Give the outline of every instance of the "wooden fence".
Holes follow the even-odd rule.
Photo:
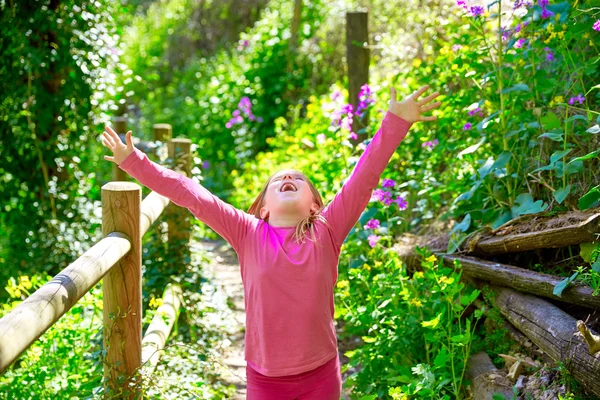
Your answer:
[[[0,320],[0,373],[4,373],[17,359],[28,348],[98,282],[103,279],[104,348],[106,352],[104,363],[105,386],[122,393],[121,398],[142,398],[141,371],[151,372],[159,360],[161,352],[177,318],[182,300],[182,290],[178,285],[169,284],[165,290],[162,304],[142,337],[142,288],[141,284],[142,246],[142,237],[165,209],[170,208],[169,214],[181,216],[176,221],[183,221],[187,210],[172,204],[168,208],[169,200],[153,191],[141,202],[141,188],[137,183],[122,181],[113,181],[102,186],[102,239],[71,264]],[[169,158],[175,161],[176,171],[189,176],[191,165],[191,140],[181,138],[171,139],[172,131],[169,124],[158,124],[153,126],[153,139],[168,142]],[[171,222],[169,226],[169,248],[180,254],[185,252],[185,248],[175,248],[190,239],[189,225],[182,226]],[[125,133],[125,124],[123,120],[115,120],[117,133]],[[125,179],[124,175],[113,172],[113,178]]]

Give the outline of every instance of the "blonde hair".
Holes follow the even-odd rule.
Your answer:
[[[324,204],[321,196],[313,184],[304,174],[299,171],[295,171],[300,173],[305,179],[308,184],[313,195],[313,201],[318,205],[319,209],[316,213],[311,211],[310,215],[304,218],[297,224],[294,236],[298,243],[304,243],[310,230],[311,238],[308,239],[317,244],[314,228],[314,224],[317,220],[327,224],[326,219],[320,214],[324,207]],[[263,206],[266,193],[272,179],[277,173],[271,175],[255,200],[248,210],[248,213],[255,215],[257,218],[262,219],[260,215],[260,210]],[[264,220],[268,223],[268,217]]]

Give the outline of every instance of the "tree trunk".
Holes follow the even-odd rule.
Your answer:
[[[480,400],[492,400],[495,393],[502,395],[506,399],[512,399],[513,395],[511,383],[504,372],[500,371],[495,367],[487,353],[482,351],[471,356],[468,363],[468,368],[466,372],[466,376],[472,383],[473,398]]]

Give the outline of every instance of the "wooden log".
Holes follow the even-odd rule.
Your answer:
[[[168,142],[172,139],[172,126],[169,124],[154,124],[152,129],[153,133],[153,140],[155,141]]]
[[[160,217],[161,213],[165,210],[169,203],[169,199],[155,192],[151,192],[142,202],[141,207],[140,235],[143,237],[148,230],[151,225]]]
[[[593,291],[590,287],[578,284],[574,282],[563,291],[561,297],[553,295],[554,286],[563,280],[563,278],[516,267],[510,265],[492,262],[469,256],[461,256],[447,255],[440,253],[435,254],[444,260],[444,264],[450,266],[454,266],[454,260],[459,260],[462,267],[463,275],[467,277],[495,283],[503,286],[507,286],[520,291],[587,307],[600,309],[600,296],[592,296]]]
[[[368,12],[346,12],[346,39],[349,92],[349,103],[353,105],[355,111],[358,104],[358,96],[361,87],[369,82],[369,62],[370,52],[367,46],[369,42],[368,23]],[[357,132],[368,125],[368,113],[365,112],[362,122],[355,115],[352,125],[352,131],[358,133],[358,139],[354,142],[358,143],[368,138],[366,132]]]
[[[129,239],[126,235],[119,233],[110,233],[58,274],[49,282],[40,288],[0,320],[0,373],[4,372],[22,353],[76,303],[87,292],[130,250],[131,246]]]
[[[473,398],[479,400],[492,400],[495,394],[502,396],[506,399],[513,399],[512,385],[504,372],[500,371],[496,368],[487,354],[484,351],[473,354],[469,359],[466,374],[466,378],[472,382]]]
[[[523,251],[546,248],[556,248],[585,243],[598,241],[600,233],[600,213],[596,213],[586,217],[583,221],[573,225],[547,229],[535,232],[519,233],[500,236],[495,236],[481,240],[477,237],[467,243],[470,254],[481,255],[491,255]]]
[[[122,135],[126,134],[127,130],[127,120],[124,116],[121,116],[113,118],[113,129],[118,135],[122,134]],[[113,163],[112,180],[115,181],[127,181],[127,176],[126,172],[119,168],[119,166],[115,163]]]
[[[119,387],[131,394],[125,398],[141,398],[140,376],[136,373],[141,364],[142,313],[140,209],[141,205],[141,186],[131,182],[110,182],[102,187],[102,234],[106,235],[116,231],[125,233],[131,239],[131,249],[105,277],[103,281],[104,347],[107,353],[104,365],[104,375],[107,386],[115,390]]]
[[[169,285],[165,290],[162,298],[163,303],[157,310],[150,324],[147,329],[142,341],[142,362],[144,366],[145,373],[151,373],[156,366],[160,358],[163,349],[175,323],[178,319],[183,292],[180,286],[176,285]]]
[[[183,269],[185,269],[185,261],[189,256],[189,250],[188,246],[191,236],[191,225],[190,218],[191,214],[186,208],[180,207],[172,202],[167,209],[167,218],[169,241],[169,252],[175,265],[179,265]],[[183,138],[174,138],[169,143],[169,157],[173,162],[173,169],[176,171],[189,177],[191,176],[192,156],[191,149],[191,140]]]
[[[521,331],[554,360],[562,362],[573,377],[580,382],[586,390],[596,395],[600,395],[600,354],[590,355],[587,344],[580,333],[578,332],[575,319],[557,307],[542,299],[507,288],[498,286],[491,288],[496,291],[495,304],[508,321]]]

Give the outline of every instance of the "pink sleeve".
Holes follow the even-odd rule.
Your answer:
[[[412,124],[391,112],[387,111],[380,128],[374,136],[355,166],[349,178],[328,205],[323,210],[322,214],[331,227],[336,244],[341,247],[346,237],[359,218],[369,202],[373,191],[379,184],[380,177],[396,149],[407,134]]]
[[[137,148],[118,166],[136,179],[143,185],[156,192],[168,198],[174,203],[190,210],[193,215],[216,231],[222,237],[229,242],[237,253],[255,217],[221,200],[204,187],[193,180],[149,160],[146,154]]]

